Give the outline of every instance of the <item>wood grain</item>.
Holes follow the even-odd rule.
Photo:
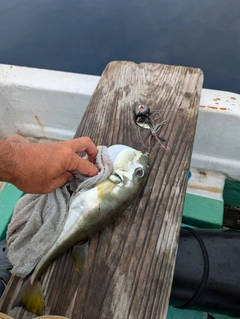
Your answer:
[[[46,305],[46,313],[66,316],[72,319],[153,319],[166,317],[175,261],[178,239],[191,156],[203,77],[201,70],[194,68],[147,63],[135,64],[131,62],[112,62],[106,68],[92,97],[81,123],[77,129],[76,136],[89,135],[96,144],[108,146],[119,143],[129,145],[144,152],[147,148],[139,141],[137,127],[133,119],[133,108],[138,103],[146,103],[152,110],[160,112],[161,119],[167,121],[158,134],[165,138],[171,151],[165,151],[153,142],[150,157],[151,172],[144,189],[138,198],[135,198],[131,206],[111,225],[103,230],[91,240],[88,267],[80,274],[75,272],[69,251],[52,264],[42,279]],[[33,314],[28,314],[21,308],[10,310],[13,299],[19,289],[22,281],[12,277],[0,303],[0,310],[17,318],[35,318]],[[145,143],[149,132],[142,129],[141,136]]]

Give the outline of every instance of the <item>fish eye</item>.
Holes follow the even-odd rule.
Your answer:
[[[136,168],[135,170],[135,174],[139,177],[143,177],[144,175],[144,170],[143,169],[139,167],[140,168]]]

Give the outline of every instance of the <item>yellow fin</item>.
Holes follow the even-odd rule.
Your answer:
[[[32,285],[29,278],[24,284],[20,290],[20,291],[14,303],[13,308],[19,306],[21,306],[26,310],[35,314],[39,316],[43,315],[44,305],[44,298],[42,289],[40,281],[36,281]]]
[[[76,245],[74,246],[72,251],[72,255],[75,267],[78,272],[80,272],[86,267],[88,255],[88,242],[85,242],[87,243]]]

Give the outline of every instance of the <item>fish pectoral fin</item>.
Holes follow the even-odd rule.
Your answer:
[[[16,307],[22,306],[24,309],[35,314],[39,316],[43,315],[44,307],[44,298],[42,289],[40,281],[37,281],[31,284],[30,277],[23,285],[20,290],[12,306],[12,309]]]
[[[89,247],[89,242],[84,242],[86,243],[81,243],[77,245],[74,246],[72,250],[72,255],[74,264],[77,271],[80,272],[86,267],[88,255]]]
[[[115,188],[118,183],[117,182],[117,178],[118,177],[113,177],[114,180],[116,178],[116,180],[113,182],[109,177],[108,179],[96,185],[97,193],[98,200],[101,202],[106,196],[108,196],[111,191]],[[119,178],[118,181],[119,183]]]

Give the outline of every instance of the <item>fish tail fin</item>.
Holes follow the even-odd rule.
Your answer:
[[[44,298],[42,289],[40,281],[36,280],[35,282],[31,283],[31,279],[29,278],[23,285],[20,290],[16,298],[12,307],[13,308],[18,307],[22,307],[27,311],[31,312],[39,316],[43,315],[44,307]]]

